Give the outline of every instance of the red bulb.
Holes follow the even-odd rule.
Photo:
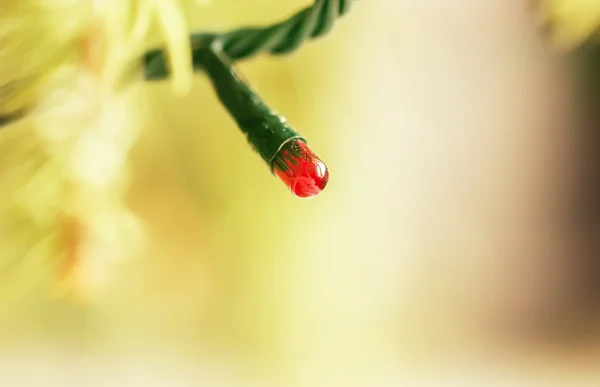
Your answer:
[[[299,139],[291,140],[281,148],[273,160],[273,171],[288,187],[298,198],[311,198],[317,195],[324,189],[328,182],[329,174],[326,166],[312,151],[305,142]]]

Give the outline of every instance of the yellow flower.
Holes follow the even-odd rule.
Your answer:
[[[0,267],[8,268],[0,279],[0,294],[8,294],[8,287],[39,281],[36,271],[44,276],[58,276],[71,292],[85,295],[98,290],[106,280],[114,263],[140,253],[143,239],[142,228],[123,202],[128,182],[128,154],[136,140],[145,115],[141,78],[130,81],[126,88],[114,88],[120,73],[137,61],[146,48],[146,38],[153,26],[161,27],[173,71],[173,91],[183,93],[191,87],[193,73],[188,42],[188,32],[182,8],[183,2],[196,0],[3,0],[0,15],[0,116],[25,109],[29,112],[22,120],[0,129]]]
[[[600,1],[596,0],[542,0],[542,7],[544,19],[549,27],[552,40],[559,48],[566,49],[571,49],[581,44],[588,39],[593,39],[597,38],[600,27]]]

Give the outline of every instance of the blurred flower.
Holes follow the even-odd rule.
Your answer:
[[[600,30],[600,1],[596,0],[542,0],[542,8],[545,21],[549,27],[552,40],[559,48],[566,49],[573,48],[581,44],[588,39],[597,37]]]
[[[4,287],[36,281],[33,269],[59,276],[70,291],[81,294],[96,290],[106,281],[111,263],[139,253],[143,234],[137,221],[122,201],[128,181],[127,156],[137,137],[145,113],[142,102],[142,81],[130,82],[127,88],[114,89],[114,81],[124,69],[139,61],[139,56],[146,48],[145,38],[154,25],[160,26],[171,61],[174,92],[186,92],[191,86],[193,73],[188,46],[186,22],[181,8],[184,3],[198,0],[8,0],[3,2],[0,18],[0,115],[27,109],[29,113],[24,119],[0,130],[0,267],[9,268],[2,281]]]

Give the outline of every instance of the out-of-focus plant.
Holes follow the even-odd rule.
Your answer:
[[[553,43],[562,49],[571,49],[580,45],[589,39],[598,39],[598,34],[600,30],[600,1],[594,0],[542,0],[541,4],[544,21],[548,28]]]
[[[150,30],[160,31],[168,51],[174,89],[180,93],[190,89],[193,75],[183,6],[199,2],[195,0],[122,0],[95,1],[87,0],[5,0],[0,5],[0,117],[9,117],[0,128],[0,259],[2,294],[6,296],[16,289],[40,281],[39,272],[46,277],[60,277],[67,288],[77,292],[101,284],[111,263],[136,253],[141,245],[141,231],[136,219],[128,210],[122,199],[128,182],[127,161],[129,151],[135,142],[144,114],[139,82],[126,90],[117,90],[114,86],[120,72],[143,53]]]

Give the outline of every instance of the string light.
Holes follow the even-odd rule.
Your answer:
[[[323,161],[309,148],[305,139],[289,126],[286,119],[267,107],[263,101],[238,73],[233,64],[236,61],[249,58],[261,53],[277,55],[286,54],[294,51],[306,40],[322,37],[331,30],[337,18],[346,14],[356,0],[316,0],[313,5],[302,10],[285,21],[266,27],[255,27],[243,28],[221,34],[207,33],[195,33],[189,38],[192,51],[193,68],[197,71],[205,72],[211,80],[220,100],[234,119],[254,149],[270,167],[272,172],[283,181],[294,194],[301,198],[310,198],[319,194],[326,187],[329,177],[329,172]],[[147,52],[144,59],[145,76],[149,80],[165,80],[169,75],[168,62],[164,49]]]

